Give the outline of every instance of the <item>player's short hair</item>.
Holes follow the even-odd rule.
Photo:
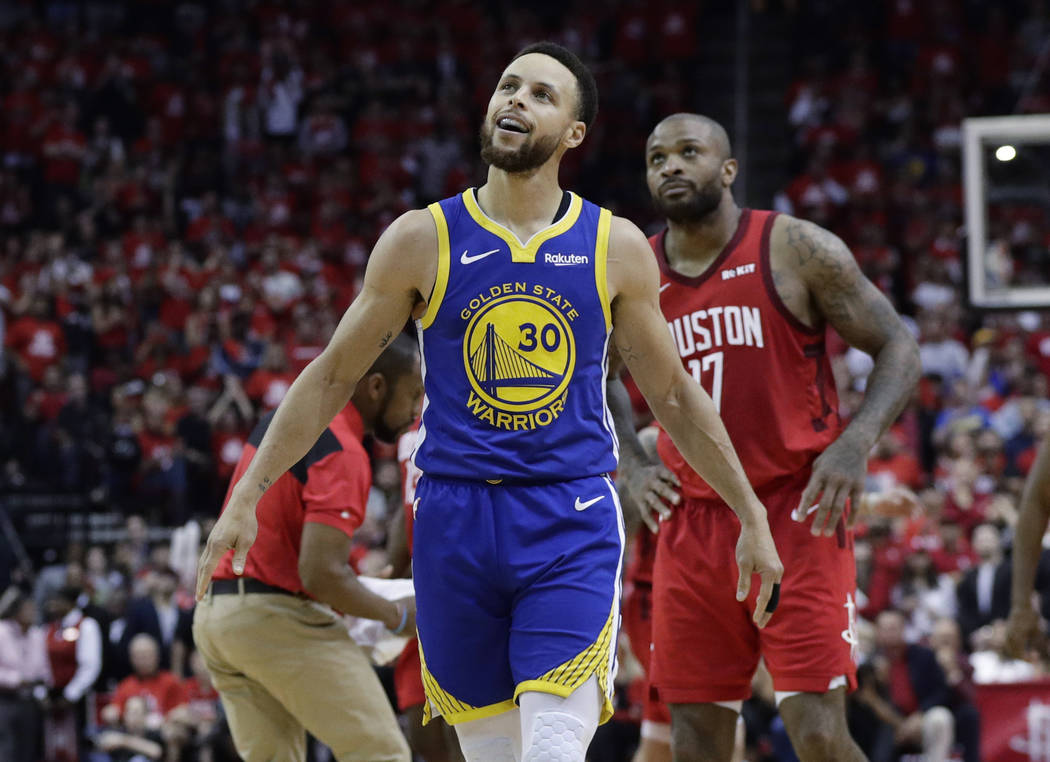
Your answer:
[[[598,90],[593,74],[578,56],[566,48],[554,42],[545,41],[528,45],[513,56],[512,61],[530,53],[539,53],[553,58],[569,69],[576,79],[577,89],[577,119],[584,122],[589,130],[598,113]]]
[[[378,373],[384,376],[388,383],[393,384],[404,374],[413,370],[419,357],[419,351],[417,343],[407,333],[399,333],[383,351],[370,368],[367,375]]]

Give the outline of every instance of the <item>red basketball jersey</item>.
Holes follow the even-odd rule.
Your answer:
[[[776,212],[743,209],[733,237],[709,268],[698,277],[688,278],[672,271],[662,247],[666,230],[649,239],[661,269],[660,301],[672,338],[686,369],[712,395],[750,482],[757,491],[783,477],[802,472],[836,438],[841,428],[837,395],[826,350],[823,329],[810,329],[793,315],[775,291],[770,264],[769,239]],[[657,444],[661,459],[680,479],[685,497],[719,500],[716,492],[691,469],[662,429]]]

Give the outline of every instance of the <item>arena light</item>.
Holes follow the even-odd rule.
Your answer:
[[[1002,162],[1007,162],[1013,160],[1017,154],[1015,147],[1007,144],[1008,145],[1002,145],[997,148],[995,152],[995,157]]]

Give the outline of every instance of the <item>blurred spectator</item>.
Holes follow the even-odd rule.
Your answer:
[[[259,86],[259,103],[263,111],[263,124],[264,134],[269,138],[286,142],[294,141],[298,124],[298,109],[303,97],[303,71],[285,48],[273,46],[267,55],[268,61],[262,70]]]
[[[121,647],[130,654],[130,644],[141,634],[149,635],[159,647],[159,665],[161,669],[170,670],[177,676],[181,676],[186,666],[186,656],[192,645],[191,634],[192,612],[183,610],[178,605],[175,596],[178,585],[177,573],[168,566],[151,570],[148,575],[148,597],[136,598],[129,602],[125,619],[125,626],[121,641]]]
[[[920,463],[914,454],[906,450],[899,432],[891,428],[880,437],[868,461],[868,472],[875,485],[873,491],[885,491],[900,485],[916,490],[922,486],[923,477]]]
[[[186,392],[187,407],[176,422],[175,431],[186,464],[187,490],[187,505],[196,506],[211,504],[216,492],[214,462],[211,452],[212,427],[208,417],[208,411],[211,399],[211,391],[201,386],[192,386]]]
[[[948,704],[955,720],[955,736],[963,751],[963,762],[980,762],[980,717],[975,704],[974,670],[963,649],[963,642],[958,624],[954,619],[942,618],[935,623],[928,643],[933,650],[944,673],[949,692]]]
[[[948,575],[938,573],[932,562],[929,552],[924,548],[917,548],[907,555],[898,581],[891,596],[891,604],[906,617],[905,636],[907,642],[914,643],[923,641],[932,633],[935,621],[945,617],[953,617],[955,613],[956,593],[954,584]]]
[[[115,728],[102,730],[93,741],[98,750],[90,755],[89,762],[141,762],[161,760],[164,754],[164,744],[162,736],[157,730],[149,728],[149,715],[147,700],[140,696],[132,696],[125,703],[119,726]]]
[[[901,751],[922,753],[928,762],[947,762],[953,744],[954,720],[948,708],[949,692],[944,674],[933,651],[919,644],[908,644],[904,637],[905,619],[900,613],[890,610],[879,614],[876,624],[877,651],[864,675],[854,699],[865,711],[859,723],[872,729],[862,734],[871,739],[871,746],[865,750],[874,762],[890,762]]]
[[[935,373],[947,381],[952,381],[963,376],[970,361],[970,353],[962,343],[951,336],[951,324],[943,309],[929,309],[919,313],[919,355],[924,373]]]
[[[1005,620],[1009,613],[1010,599],[1010,566],[1004,562],[999,531],[992,524],[980,524],[975,530],[973,536],[973,548],[979,560],[977,565],[966,573],[958,585],[958,618],[964,641],[970,644],[973,635],[980,628],[998,620]]]
[[[195,750],[202,762],[209,762],[214,755],[214,747],[228,739],[229,733],[221,719],[220,697],[212,682],[211,677],[199,652],[194,651],[190,657],[191,676],[182,682],[187,700],[185,704],[172,712],[173,733],[181,745]]]
[[[287,352],[280,343],[270,343],[266,349],[262,364],[249,378],[244,389],[247,395],[255,404],[260,414],[273,410],[278,406],[296,376],[288,367]]]
[[[965,534],[972,537],[976,527],[987,519],[992,497],[987,493],[988,481],[982,480],[977,464],[970,456],[963,456],[951,462],[943,513],[944,518],[959,525]]]
[[[47,613],[50,624],[46,632],[49,666],[52,677],[49,709],[44,718],[45,755],[53,756],[60,750],[76,759],[87,720],[85,697],[101,673],[103,637],[97,620],[85,615],[76,602],[82,593],[78,588],[64,587],[53,594],[48,601]]]
[[[0,623],[0,759],[16,762],[35,762],[41,725],[39,702],[46,694],[46,685],[51,681],[45,631],[37,625],[37,609],[33,599],[10,587],[0,599],[0,613],[4,618]]]
[[[171,711],[185,703],[186,699],[185,691],[177,678],[169,671],[160,669],[160,650],[155,639],[145,634],[140,634],[130,641],[129,651],[133,672],[119,683],[108,705],[102,709],[101,718],[106,725],[118,726],[129,699],[139,696],[145,700],[147,713],[146,725],[154,729],[160,729]]]
[[[112,595],[124,584],[125,578],[118,570],[111,568],[105,549],[100,546],[96,545],[89,548],[85,560],[85,570],[86,580],[92,592],[92,599],[94,603],[104,606]]]
[[[60,324],[53,319],[52,307],[48,298],[42,294],[32,298],[27,314],[13,322],[8,328],[5,339],[6,345],[12,349],[15,359],[34,382],[42,381],[45,369],[61,361],[65,351],[65,338]]]

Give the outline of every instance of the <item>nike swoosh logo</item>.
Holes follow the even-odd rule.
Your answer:
[[[500,251],[498,248],[476,255],[469,255],[466,249],[462,254],[460,260],[462,264],[466,265],[482,259]]]
[[[659,288],[659,292],[661,292],[661,293],[671,285],[671,283],[670,282],[662,284]]]
[[[579,497],[577,495],[574,506],[576,511],[582,511],[604,499],[605,495],[602,495],[582,503]]]

